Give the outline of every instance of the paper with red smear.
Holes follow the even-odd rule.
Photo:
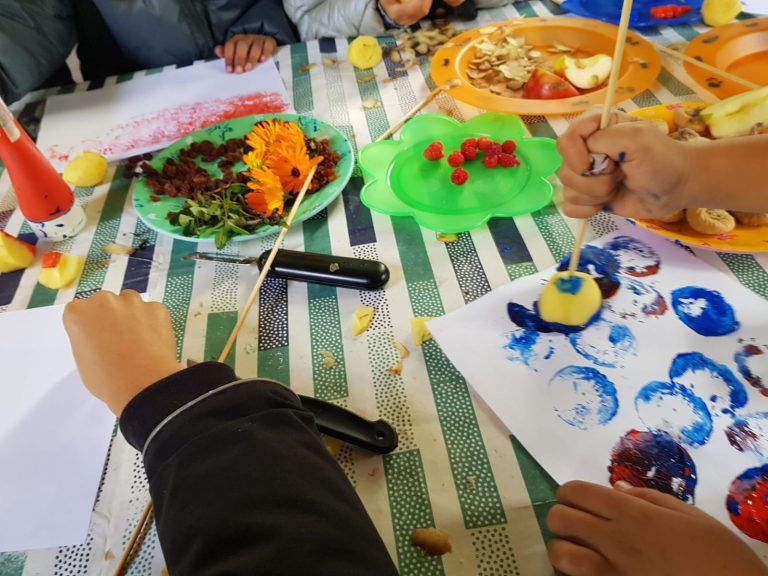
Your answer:
[[[60,172],[76,154],[86,150],[99,152],[111,161],[163,148],[182,137],[203,127],[237,117],[255,114],[293,111],[291,102],[273,60],[269,59],[252,71],[242,74],[226,74],[222,60],[213,61],[158,74],[154,74],[89,92],[49,97],[38,139],[38,146]]]

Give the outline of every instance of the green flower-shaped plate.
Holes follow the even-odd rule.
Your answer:
[[[435,231],[453,233],[468,231],[483,224],[493,217],[509,217],[529,213],[547,205],[551,200],[553,188],[546,178],[559,168],[561,161],[553,139],[526,136],[523,123],[518,116],[498,113],[484,113],[462,123],[442,115],[428,114],[415,117],[403,127],[399,140],[370,143],[359,152],[359,163],[367,182],[361,193],[361,200],[369,209],[393,216],[412,216],[421,226]],[[480,153],[477,159],[463,163],[470,177],[462,187],[451,183],[452,168],[445,160],[451,151],[458,150],[465,139],[482,136],[498,142],[512,140],[517,143],[516,153],[521,165],[514,168],[485,168]],[[445,158],[434,162],[424,159],[423,151],[434,140],[444,144]]]
[[[354,166],[354,152],[348,139],[334,127],[316,118],[294,114],[281,113],[246,116],[229,120],[199,130],[177,141],[158,154],[149,164],[161,171],[166,160],[171,157],[178,158],[179,151],[194,142],[209,140],[218,145],[231,138],[244,137],[256,122],[272,118],[276,118],[297,123],[306,135],[321,140],[327,138],[331,149],[341,154],[336,168],[337,178],[314,193],[307,195],[297,211],[294,222],[301,222],[315,215],[332,202],[342,191],[350,179]],[[156,231],[178,239],[197,242],[213,240],[213,236],[183,236],[181,227],[172,225],[167,218],[168,212],[181,210],[186,200],[181,197],[156,196],[147,185],[144,177],[139,177],[133,189],[133,203],[138,215],[145,224]],[[252,234],[231,236],[230,241],[243,241],[280,232],[281,226],[261,225]],[[213,177],[218,177],[221,173],[215,163],[205,165],[199,158],[197,162],[206,167]],[[246,169],[244,163],[234,166],[235,171]]]

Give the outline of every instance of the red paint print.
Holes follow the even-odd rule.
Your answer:
[[[279,92],[256,92],[249,94],[225,98],[213,99],[209,101],[183,104],[155,112],[139,116],[110,130],[103,138],[82,143],[106,156],[120,157],[132,154],[137,150],[148,150],[162,148],[191,133],[211,125],[242,116],[270,113],[279,113],[287,111],[290,105]],[[48,157],[61,162],[69,161],[71,151],[61,151],[54,145],[47,150]]]

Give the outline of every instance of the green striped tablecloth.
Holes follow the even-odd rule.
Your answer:
[[[455,309],[512,280],[550,266],[569,252],[576,224],[563,217],[555,204],[529,216],[496,220],[445,245],[408,218],[392,218],[369,212],[358,200],[362,179],[357,172],[342,196],[325,212],[288,232],[285,247],[377,259],[390,266],[392,277],[385,289],[371,293],[268,280],[230,358],[241,376],[267,376],[280,380],[298,392],[337,402],[371,418],[384,417],[397,428],[401,441],[397,452],[380,458],[345,445],[337,458],[360,494],[403,575],[548,575],[545,517],[556,486],[475,395],[433,341],[417,349],[410,344],[409,325],[412,316],[437,316]],[[256,268],[184,262],[181,258],[199,246],[156,235],[139,222],[130,204],[130,182],[119,177],[116,167],[108,184],[75,190],[92,224],[88,230],[56,247],[87,256],[85,271],[77,286],[56,292],[36,284],[37,269],[0,275],[0,311],[48,305],[88,295],[101,288],[149,290],[152,299],[162,299],[171,309],[181,356],[199,360],[217,357],[257,276]],[[312,114],[339,127],[358,148],[373,140],[432,89],[427,60],[403,73],[387,60],[375,69],[377,81],[358,82],[361,74],[345,61],[347,40],[328,40],[282,48],[275,58],[298,113]],[[139,455],[117,434],[112,442],[87,541],[80,546],[0,555],[0,576],[110,574],[149,496]],[[700,256],[764,297],[768,297],[768,257],[701,252]],[[629,109],[667,102],[699,100],[681,67],[668,61],[656,84],[622,105]],[[434,525],[449,532],[454,552],[441,558],[424,559],[409,543],[412,529]],[[0,176],[0,228],[27,237],[32,233],[15,207],[6,173]],[[524,16],[561,14],[556,4],[543,0],[481,12],[480,23]],[[161,574],[164,564],[154,529],[129,573],[135,575]],[[568,126],[569,118],[524,117],[533,135],[554,137]],[[363,336],[351,337],[351,314],[362,303],[377,309],[371,328]],[[691,39],[703,29],[685,26],[644,32],[666,45]],[[432,106],[463,120],[478,111],[443,95]],[[113,241],[139,248],[131,258],[115,258],[108,266],[100,247]],[[15,109],[23,118],[38,119],[45,92],[26,97]],[[270,247],[271,239],[229,245],[228,254],[257,255]],[[403,342],[412,350],[399,377],[387,371],[399,360],[392,340]],[[593,231],[600,235],[615,228],[612,218],[602,215],[591,220]],[[334,369],[324,367],[320,351],[331,351],[339,362]],[[362,100],[380,99],[381,108],[363,109]],[[69,87],[68,91],[98,89],[101,85]],[[130,81],[131,75],[108,79],[106,83]]]

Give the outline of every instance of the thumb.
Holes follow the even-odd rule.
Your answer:
[[[663,133],[649,123],[636,121],[634,122],[622,122],[618,124],[612,125],[589,136],[586,142],[587,148],[593,153],[600,153],[605,154],[616,161],[621,162],[632,160],[635,152],[648,146],[652,146],[655,139],[660,136],[667,138]]]
[[[224,55],[224,47],[221,45],[217,45],[214,49],[214,53],[217,57],[222,58]]]

